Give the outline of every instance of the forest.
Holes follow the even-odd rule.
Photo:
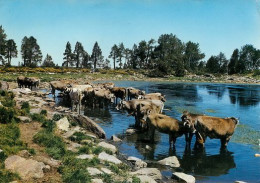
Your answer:
[[[78,41],[75,45],[74,49],[68,40],[63,55],[63,62],[61,66],[57,65],[50,54],[47,54],[44,58],[36,38],[32,36],[28,37],[26,36],[22,39],[22,43],[19,51],[22,59],[17,66],[26,67],[69,67],[95,69],[93,70],[104,69],[122,69],[147,70],[150,77],[161,77],[167,75],[183,76],[188,73],[199,74],[209,73],[216,74],[230,74],[228,75],[236,74],[255,73],[259,74],[260,62],[260,50],[249,44],[243,45],[240,49],[235,48],[230,58],[227,58],[223,52],[221,52],[217,55],[210,56],[208,60],[205,60],[205,53],[201,52],[199,43],[191,42],[193,41],[183,42],[175,35],[171,34],[162,34],[157,40],[153,39],[147,41],[143,40],[138,43],[134,44],[132,48],[126,48],[123,42],[112,45],[108,58],[106,58],[102,55],[102,51],[97,41],[93,47],[92,52],[85,51],[83,44]],[[18,55],[18,49],[16,43],[13,39],[9,39],[3,27],[0,25],[0,61],[3,66],[8,67],[12,66],[12,58],[16,58]]]

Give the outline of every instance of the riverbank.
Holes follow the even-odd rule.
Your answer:
[[[117,71],[118,72],[96,72],[92,73],[88,72],[66,72],[62,73],[46,72],[34,72],[36,73],[28,72],[12,72],[0,73],[0,80],[11,82],[16,82],[17,77],[21,75],[31,77],[37,77],[43,82],[48,82],[56,80],[70,80],[75,82],[82,83],[97,81],[118,81],[122,80],[135,81],[160,81],[173,82],[206,83],[226,83],[231,84],[229,83],[240,84],[260,84],[260,76],[252,76],[252,74],[248,75],[227,75],[215,76],[211,74],[199,75],[192,74],[181,77],[176,77],[171,75],[163,77],[158,78],[149,77],[141,73],[131,72],[124,72],[126,71],[121,72]]]

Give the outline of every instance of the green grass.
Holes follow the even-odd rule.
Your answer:
[[[86,139],[90,139],[92,138],[88,136],[81,132],[75,132],[69,139],[74,142],[80,143],[81,141]]]

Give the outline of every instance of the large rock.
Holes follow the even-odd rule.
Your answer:
[[[185,173],[180,172],[176,172],[172,174],[172,178],[179,181],[183,181],[187,183],[195,183],[196,181],[194,177],[190,175],[185,174]]]
[[[69,129],[70,124],[67,118],[68,117],[63,117],[65,118],[62,118],[56,122],[57,128],[61,130],[66,132],[70,130]]]
[[[0,81],[0,90],[8,90],[9,88],[9,84],[5,81]]]
[[[105,142],[102,142],[98,143],[98,146],[108,149],[114,153],[118,152],[117,151],[117,148],[113,145]]]
[[[117,137],[118,136],[112,135],[111,138],[112,141],[117,142],[121,142],[122,140]]]
[[[91,179],[91,183],[103,183],[102,179]]]
[[[61,164],[61,161],[60,160],[56,160],[51,158],[49,158],[42,156],[34,156],[34,159],[38,161],[43,162],[43,163],[48,165],[52,167],[58,168]]]
[[[16,94],[21,94],[19,93],[23,94],[27,94],[31,93],[31,90],[28,88],[18,88],[11,90]]]
[[[114,174],[112,171],[106,168],[101,168],[101,172],[102,171],[107,174],[109,175]]]
[[[94,157],[94,155],[90,154],[83,154],[79,155],[75,158],[82,159],[93,159]]]
[[[147,163],[138,158],[130,156],[130,158],[129,156],[127,160],[131,162],[133,164],[134,164],[135,169],[146,168],[147,167]]]
[[[140,179],[141,183],[156,183],[156,181],[152,178],[148,176],[144,175],[139,175],[141,176],[136,176]]]
[[[72,118],[76,121],[83,127],[89,131],[93,133],[98,137],[104,139],[106,138],[106,135],[103,129],[97,124],[92,120],[89,118],[85,116],[77,114],[71,114],[70,117]]]
[[[111,162],[115,164],[121,164],[122,162],[114,156],[112,155],[110,155],[104,152],[103,152],[99,154],[98,159],[105,161]]]
[[[162,179],[162,175],[160,171],[156,168],[143,168],[134,172],[131,172],[130,174],[138,176],[141,175],[145,175],[150,177],[156,180],[161,179]]]
[[[88,173],[92,176],[104,174],[104,173],[99,170],[99,169],[91,167],[88,167],[87,169]]]
[[[22,179],[37,178],[43,178],[44,176],[44,171],[45,167],[46,167],[44,163],[40,162],[30,159],[26,159],[16,155],[15,155],[8,157],[5,161],[5,167],[6,169],[19,174],[19,175]]]
[[[26,123],[31,122],[31,118],[26,116],[19,116],[17,117],[21,120],[20,121],[25,123],[28,122]]]
[[[162,165],[166,165],[172,167],[180,167],[180,164],[176,156],[172,156],[167,158],[166,158],[162,160],[158,161],[158,163]]]

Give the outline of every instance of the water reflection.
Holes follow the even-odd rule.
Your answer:
[[[184,172],[191,173],[198,175],[205,176],[219,176],[221,175],[228,174],[230,169],[235,168],[236,166],[234,159],[233,153],[227,150],[220,150],[220,153],[216,155],[207,155],[205,149],[193,151],[193,153],[191,150],[185,149],[185,153],[184,151],[182,158],[180,160],[181,167],[184,169]]]
[[[218,84],[218,85],[211,84],[213,85],[204,85],[202,86],[206,88],[208,93],[210,94],[208,95],[213,95],[217,97],[218,99],[222,99],[223,96],[226,90],[226,88],[222,85]]]
[[[233,104],[237,104],[237,103],[241,106],[255,106],[259,104],[260,100],[260,91],[256,89],[258,88],[252,89],[249,90],[249,89],[245,87],[228,87],[228,89],[230,101]]]

